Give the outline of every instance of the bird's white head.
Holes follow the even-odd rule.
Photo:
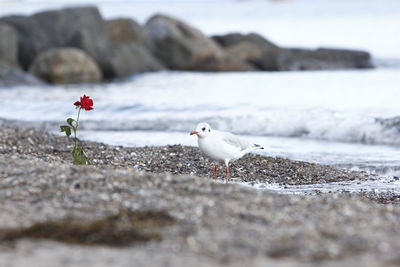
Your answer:
[[[191,132],[190,134],[192,135],[196,135],[200,138],[202,138],[208,136],[211,132],[212,134],[212,130],[209,124],[204,122],[197,124],[196,130]]]

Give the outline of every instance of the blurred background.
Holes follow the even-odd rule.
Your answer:
[[[117,77],[110,78],[94,54],[90,54],[101,67],[102,81],[66,84],[42,83],[43,64],[35,58],[28,65],[19,50],[19,69],[35,74],[40,80],[25,84],[0,82],[0,119],[18,124],[22,123],[57,133],[59,123],[76,114],[72,104],[84,93],[94,99],[94,110],[83,114],[81,138],[117,145],[132,146],[179,144],[196,145],[196,138],[187,134],[201,121],[209,122],[213,128],[234,132],[263,145],[266,149],[262,153],[268,155],[315,162],[356,170],[363,170],[388,177],[398,176],[400,171],[400,135],[398,122],[400,91],[400,2],[395,0],[250,0],[244,1],[224,0],[92,1],[64,0],[44,1],[40,0],[8,1],[0,0],[0,22],[16,28],[19,49],[30,49],[42,31],[52,23],[43,19],[38,22],[37,34],[26,35],[27,27],[19,18],[9,18],[10,14],[28,16],[47,10],[57,10],[67,7],[97,7],[104,21],[114,21],[118,18],[134,19],[144,40],[141,44],[162,64],[127,75],[125,67],[138,59],[129,60],[129,49],[122,63],[110,59]],[[199,63],[187,62],[176,51],[183,46],[188,54],[200,55],[196,49],[200,46],[216,52]],[[247,50],[240,46],[233,48],[225,43],[241,39],[252,45],[261,43],[273,50]],[[92,47],[99,34],[87,40],[80,35],[71,44]],[[84,23],[86,16],[71,16],[65,24]],[[158,38],[169,34],[176,46],[170,46]],[[255,51],[261,51],[262,60],[256,61]],[[265,63],[265,59],[273,53],[272,60]],[[169,17],[154,17],[158,13]],[[60,39],[64,33],[59,30]],[[111,22],[106,27],[114,27]]]

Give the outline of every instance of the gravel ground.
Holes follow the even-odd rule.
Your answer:
[[[157,147],[129,148],[110,146],[93,142],[83,142],[86,152],[92,160],[92,165],[99,166],[110,166],[114,168],[132,168],[153,173],[189,174],[210,179],[213,175],[213,162],[202,156],[198,148],[178,145]],[[305,162],[248,154],[231,165],[231,176],[236,178],[240,181],[251,182],[266,182],[293,185],[321,183],[354,180],[373,179],[365,174],[338,169],[327,166]],[[24,157],[31,157],[48,162],[57,162],[68,163],[72,161],[71,154],[72,143],[69,139],[32,129],[25,129],[4,126],[0,133],[0,153],[18,154]],[[222,182],[225,174],[221,165],[219,178]]]
[[[210,177],[212,173],[209,162],[203,159],[196,148],[178,146],[128,149],[119,147],[113,147],[91,142],[84,142],[95,166],[74,166],[70,162],[68,139],[32,130],[1,126],[0,131],[0,266],[203,266],[241,266],[245,265],[262,266],[398,266],[400,262],[400,205],[382,204],[359,196],[347,194],[329,194],[318,196],[283,195],[264,190],[256,190],[233,184],[216,183]],[[109,216],[117,215],[127,210],[134,213],[161,214],[173,219],[174,223],[165,227],[158,227],[160,219],[149,220],[146,227],[136,225],[134,229],[139,234],[157,233],[157,240],[149,238],[121,248],[107,245],[73,245],[33,235],[25,235],[38,223],[59,222],[69,218],[93,225]],[[234,175],[247,180],[261,179],[286,184],[300,184],[367,178],[362,174],[339,170],[325,166],[281,159],[249,155],[234,166]],[[20,232],[12,241],[4,238],[10,230]]]

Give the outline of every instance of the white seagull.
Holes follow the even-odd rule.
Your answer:
[[[198,139],[198,145],[200,150],[208,157],[214,160],[224,162],[225,166],[226,176],[226,183],[228,183],[229,175],[229,163],[240,158],[246,154],[254,150],[259,149],[264,149],[262,146],[255,144],[250,143],[231,133],[211,129],[208,123],[203,122],[198,124],[195,131],[191,131],[190,135],[197,135]],[[216,178],[218,171],[218,165],[214,165],[214,177]]]

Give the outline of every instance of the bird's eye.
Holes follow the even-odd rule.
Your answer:
[[[205,126],[203,129],[202,127],[202,131],[205,131],[206,130]]]

